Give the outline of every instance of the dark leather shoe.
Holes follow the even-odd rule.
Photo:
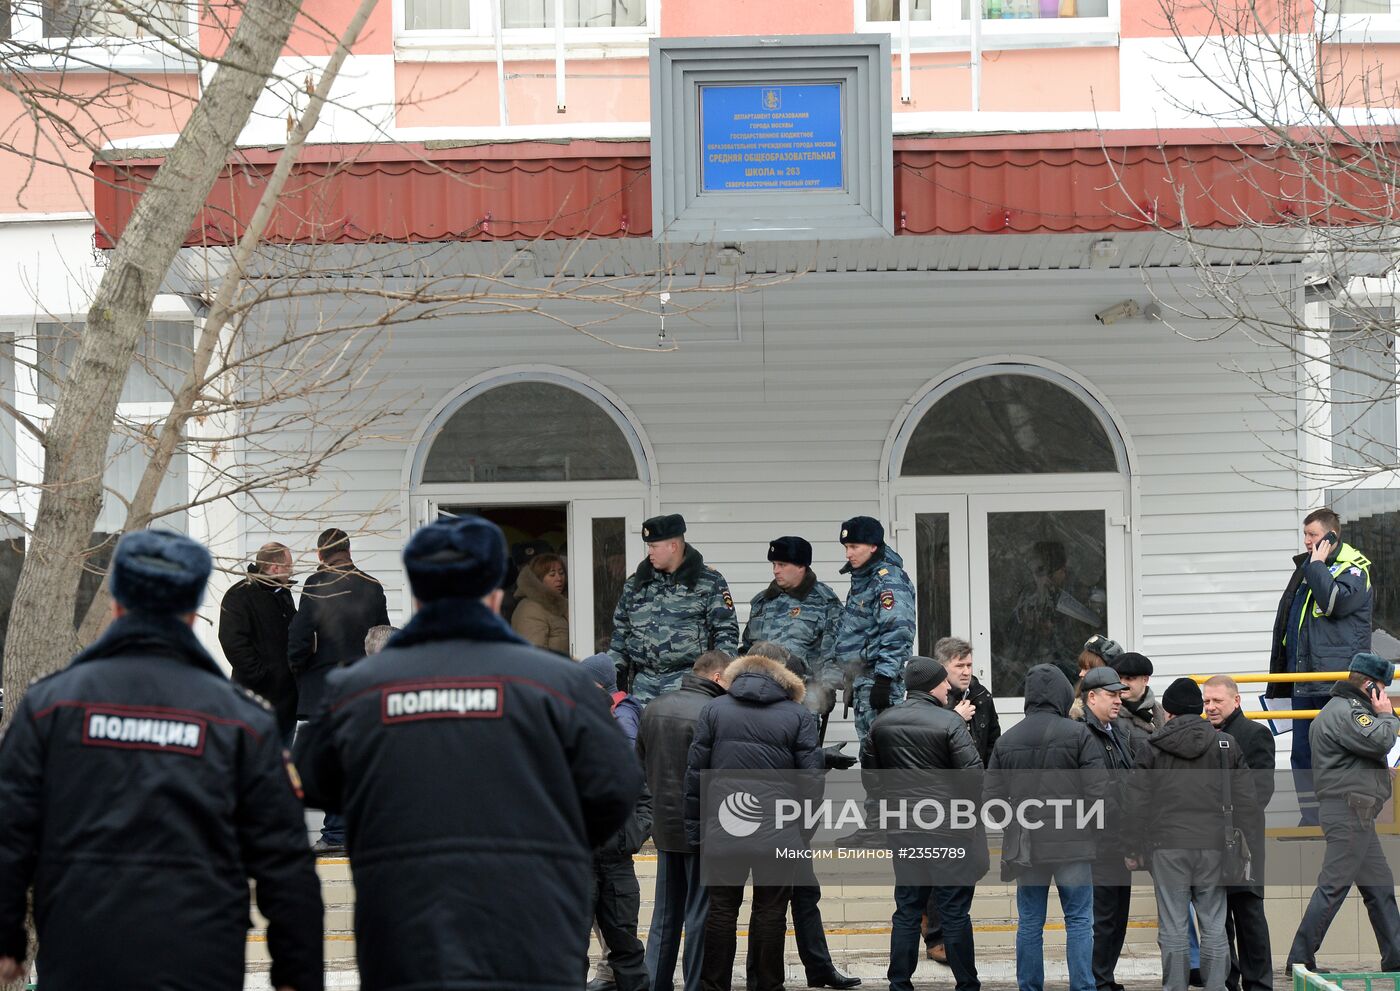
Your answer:
[[[617,986],[615,982],[600,980],[602,979],[593,979],[588,982],[585,987],[585,991],[616,991]]]
[[[863,981],[859,978],[848,976],[834,968],[826,974],[816,978],[809,976],[807,986],[813,988],[850,989],[860,986]]]

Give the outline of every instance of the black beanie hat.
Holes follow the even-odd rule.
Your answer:
[[[1152,662],[1145,655],[1135,652],[1125,652],[1117,657],[1111,665],[1117,670],[1120,677],[1152,676],[1153,672]]]
[[[1172,682],[1162,697],[1162,705],[1166,712],[1175,715],[1201,715],[1204,710],[1203,696],[1199,685],[1191,678],[1181,677]]]
[[[446,598],[479,599],[500,587],[506,571],[508,557],[505,537],[498,526],[479,516],[465,515],[437,521],[417,530],[403,550],[403,560],[413,594],[421,603]]]
[[[933,658],[918,656],[910,658],[905,668],[904,677],[906,688],[910,691],[931,692],[947,679],[947,671],[943,664]]]
[[[770,562],[782,562],[809,568],[812,561],[812,547],[808,541],[798,536],[783,536],[771,541],[768,549],[767,558]]]
[[[882,524],[876,519],[866,516],[857,516],[846,521],[842,524],[839,541],[843,544],[865,544],[879,547],[884,545],[885,535]]]
[[[173,615],[194,613],[200,606],[207,581],[212,569],[212,557],[204,546],[188,537],[169,530],[140,530],[124,534],[118,542],[110,565],[109,586],[111,597],[128,611]]]

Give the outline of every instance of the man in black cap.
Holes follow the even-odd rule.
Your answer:
[[[1376,835],[1375,816],[1392,794],[1391,774],[1386,761],[1400,727],[1386,688],[1394,679],[1394,664],[1370,653],[1357,653],[1349,665],[1349,679],[1337,682],[1311,728],[1311,754],[1326,850],[1318,881],[1288,954],[1287,973],[1296,963],[1316,971],[1315,955],[1337,911],[1354,883],[1360,890],[1381,954],[1381,971],[1400,971],[1400,913],[1397,909],[1392,872]]]
[[[554,988],[586,972],[593,851],[623,825],[642,789],[642,772],[630,745],[611,715],[607,698],[583,667],[523,643],[498,616],[507,549],[500,529],[481,517],[465,516],[435,522],[417,531],[402,553],[417,612],[382,652],[327,677],[327,706],[297,743],[309,804],[345,813],[356,898],[355,920],[361,987],[368,991],[393,987]]]
[[[1164,991],[1187,991],[1191,967],[1188,928],[1193,907],[1199,932],[1201,977],[1206,991],[1221,991],[1229,973],[1229,953],[1226,933],[1227,901],[1222,872],[1226,822],[1226,784],[1235,819],[1246,822],[1255,806],[1254,789],[1238,742],[1203,719],[1204,703],[1200,688],[1191,678],[1179,678],[1169,686],[1162,699],[1167,724],[1150,737],[1129,785],[1128,832],[1133,848],[1126,859],[1131,867],[1144,866],[1151,869],[1158,910],[1158,939],[1162,960]]]
[[[818,580],[811,568],[812,548],[809,542],[798,536],[783,536],[769,542],[767,558],[772,564],[773,582],[752,599],[750,615],[741,639],[741,653],[746,653],[754,643],[768,641],[780,644],[789,650],[804,667],[803,676],[807,684],[806,705],[821,716],[821,742],[844,677],[835,659],[837,632],[842,613],[842,601],[831,588]]]
[[[980,798],[981,784],[976,775],[896,775],[902,771],[977,771],[984,766],[962,717],[947,707],[950,686],[944,666],[933,658],[913,657],[904,672],[908,695],[903,703],[878,713],[861,747],[862,776],[873,798],[914,798],[948,807],[953,800]],[[958,991],[977,991],[979,987],[970,912],[976,882],[989,866],[984,834],[978,830],[951,832],[890,829],[892,850],[942,848],[963,850],[962,858],[932,867],[929,863],[913,864],[896,852],[895,912],[892,920],[890,962],[887,975],[891,991],[911,991],[921,943],[920,920],[931,898],[938,904],[948,965],[952,968]],[[941,883],[935,884],[929,870],[937,870]],[[912,784],[915,794],[905,792]]]
[[[1153,673],[1152,661],[1142,654],[1135,652],[1125,652],[1109,664],[1117,671],[1120,680],[1126,687],[1121,697],[1123,712],[1138,728],[1150,734],[1162,728],[1165,723],[1165,714],[1157,702],[1150,687],[1150,680]]]
[[[1227,936],[1230,952],[1230,969],[1225,986],[1232,991],[1271,991],[1273,984],[1273,967],[1262,880],[1265,876],[1265,812],[1273,794],[1276,753],[1274,737],[1267,727],[1244,717],[1237,683],[1229,675],[1215,675],[1202,684],[1205,715],[1216,729],[1233,737],[1241,747],[1245,764],[1252,772],[1257,802],[1248,819],[1241,819],[1239,825],[1244,831],[1252,856],[1253,875],[1257,883],[1231,886],[1227,890]]]
[[[1129,775],[1146,744],[1147,735],[1121,714],[1121,697],[1126,687],[1112,667],[1096,667],[1086,672],[1080,686],[1082,704],[1079,717],[1089,729],[1096,744],[1103,749],[1105,765],[1109,775],[1104,836],[1099,846],[1093,872],[1093,907],[1094,917],[1092,970],[1097,991],[1123,991],[1123,985],[1116,981],[1115,971],[1126,937],[1131,897],[1131,874],[1122,863],[1128,847],[1125,821],[1126,787]]]
[[[883,525],[872,517],[858,516],[843,522],[839,538],[844,547],[847,563],[840,571],[852,578],[838,634],[837,658],[850,680],[857,736],[863,742],[877,714],[904,697],[903,668],[912,653],[915,634],[915,592],[899,554],[885,544]]]
[[[677,688],[699,654],[712,650],[736,653],[739,642],[739,631],[730,588],[721,573],[705,565],[701,553],[685,541],[686,523],[678,513],[648,519],[642,526],[648,556],[626,582],[614,613],[614,628],[609,651],[620,669],[619,683],[630,686],[631,695],[643,706],[663,692]]]
[[[267,704],[230,683],[191,631],[212,564],[203,546],[169,531],[134,531],[120,538],[109,575],[113,621],[101,638],[63,670],[30,686],[0,746],[0,981],[13,982],[25,973],[27,895],[31,885],[45,991],[90,991],[97,988],[152,988],[231,991],[243,988],[250,880],[255,884],[260,912],[267,917],[273,987],[317,991],[323,986],[322,899],[306,837],[297,776],[283,749],[275,715]]]

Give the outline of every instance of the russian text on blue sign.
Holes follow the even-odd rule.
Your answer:
[[[709,85],[700,88],[701,192],[756,191],[838,190],[844,188],[841,84]]]

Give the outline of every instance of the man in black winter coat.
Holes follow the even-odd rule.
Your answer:
[[[1123,714],[1122,697],[1128,688],[1112,667],[1098,667],[1086,672],[1081,683],[1081,720],[1088,727],[1095,742],[1103,751],[1106,768],[1109,774],[1105,836],[1099,846],[1094,867],[1094,938],[1092,966],[1097,991],[1123,991],[1123,985],[1116,981],[1115,970],[1125,941],[1130,909],[1132,877],[1123,862],[1128,848],[1124,820],[1128,776],[1146,747],[1147,733],[1139,729],[1132,718]]]
[[[145,988],[167,991],[238,991],[243,987],[250,881],[255,883],[259,910],[267,919],[273,988],[318,991],[323,985],[321,894],[306,836],[295,771],[286,762],[275,717],[266,704],[230,683],[191,630],[212,565],[204,547],[169,531],[134,531],[120,539],[109,571],[113,621],[103,636],[63,670],[29,687],[0,746],[0,981],[13,981],[24,973],[26,897],[31,885],[44,991]]]
[[[326,677],[335,669],[363,657],[366,635],[372,627],[389,624],[385,595],[380,582],[356,568],[350,554],[350,539],[344,531],[333,527],[322,532],[317,541],[320,566],[304,583],[300,606],[289,632],[288,663],[298,682],[298,719],[308,720],[317,716],[323,707]],[[313,848],[319,853],[339,853],[345,849],[344,821],[336,814],[327,812],[320,837]]]
[[[983,766],[987,764],[1001,732],[995,701],[990,692],[973,674],[972,645],[961,637],[944,637],[935,644],[934,657],[947,670],[949,686],[948,707],[964,719]],[[930,898],[925,914],[923,932],[928,958],[944,964],[948,962],[939,912],[934,898]]]
[[[232,669],[232,680],[271,702],[276,713],[284,744],[290,746],[297,715],[297,686],[288,662],[288,634],[297,610],[291,593],[292,557],[286,545],[274,542],[260,548],[246,578],[229,589],[222,602],[218,632],[219,642]]]
[[[1029,801],[1055,800],[1084,803],[1087,809],[1104,796],[1106,786],[1104,753],[1086,726],[1069,718],[1074,691],[1062,669],[1052,664],[1037,664],[1028,671],[1025,683],[1025,717],[997,741],[985,779],[984,799],[1008,801],[1014,809]],[[1018,921],[1016,943],[1017,978],[1021,991],[1043,991],[1043,934],[1050,881],[1056,883],[1065,920],[1070,991],[1093,991],[1092,864],[1096,855],[1098,838],[1092,831],[1076,828],[1076,816],[1067,813],[1059,824],[1047,809],[1042,815],[1028,810],[1026,820],[1038,823],[1036,830],[1020,830],[1012,823],[1003,842],[1003,862],[1018,845],[1027,851],[1029,867],[1017,875]]]
[[[606,697],[581,666],[522,642],[498,616],[506,557],[505,539],[496,525],[478,517],[460,517],[434,522],[415,533],[402,554],[418,610],[383,652],[329,675],[324,712],[296,742],[310,804],[345,813],[356,898],[355,921],[361,987],[367,991],[401,988],[548,989],[576,986],[587,965],[592,851],[622,827],[642,789],[642,772],[628,741],[613,719]]]
[[[1149,746],[1129,784],[1129,834],[1138,843],[1129,860],[1151,868],[1157,902],[1164,991],[1187,991],[1190,969],[1188,928],[1191,907],[1195,909],[1200,945],[1200,970],[1206,991],[1223,991],[1230,963],[1226,934],[1226,889],[1221,882],[1225,831],[1224,805],[1227,776],[1235,815],[1241,823],[1248,821],[1256,801],[1239,743],[1200,718],[1205,707],[1200,689],[1190,678],[1178,678],[1161,697],[1167,724],[1148,739]]]
[[[823,772],[825,759],[818,744],[819,728],[817,717],[802,704],[805,688],[802,679],[777,662],[763,657],[742,657],[727,668],[728,693],[710,702],[700,714],[689,756],[685,782],[685,822],[688,841],[699,847],[702,837],[701,806],[701,775],[706,770],[763,771],[793,769]],[[782,991],[784,980],[784,949],[787,907],[791,886],[755,883],[749,924],[748,971],[753,981],[752,991]],[[710,885],[710,905],[706,921],[701,986],[704,991],[730,991],[736,948],[737,917],[743,898],[743,885]]]
[[[961,798],[977,801],[981,788],[977,775],[952,775],[957,771],[980,771],[983,766],[962,716],[946,708],[950,685],[945,667],[933,658],[913,657],[903,672],[908,695],[904,702],[878,714],[861,748],[862,776],[872,797],[898,799],[900,792],[915,800],[924,799],[946,803]],[[888,977],[890,991],[913,991],[911,980],[917,966],[920,941],[919,924],[927,905],[935,904],[942,922],[947,961],[954,974],[957,991],[977,991],[981,986],[977,975],[970,913],[975,882],[987,868],[988,857],[984,834],[979,830],[947,833],[890,830],[892,849],[939,847],[966,851],[960,860],[939,866],[939,873],[957,872],[953,883],[932,884],[927,863],[909,863],[896,852],[896,885]],[[929,771],[930,775],[897,775],[916,792],[909,796],[905,787],[890,780],[899,772]]]
[[[1250,769],[1255,793],[1255,803],[1247,819],[1239,821],[1251,850],[1254,878],[1264,879],[1265,833],[1265,813],[1273,794],[1275,783],[1276,750],[1274,737],[1267,727],[1244,717],[1238,686],[1228,675],[1217,675],[1204,682],[1202,689],[1205,715],[1217,730],[1234,738],[1241,748],[1244,764]],[[1269,991],[1273,986],[1273,967],[1262,883],[1227,887],[1227,937],[1230,955],[1230,969],[1226,984],[1231,991]]]
[[[652,916],[646,946],[646,965],[653,991],[671,991],[683,930],[685,941],[682,965],[685,991],[699,991],[705,920],[709,904],[708,889],[701,884],[699,851],[686,837],[684,805],[685,771],[699,713],[714,699],[726,693],[725,670],[734,658],[720,650],[701,654],[690,671],[683,675],[680,688],[660,695],[645,708],[635,749],[644,767],[653,802],[652,837],[658,853]]]

